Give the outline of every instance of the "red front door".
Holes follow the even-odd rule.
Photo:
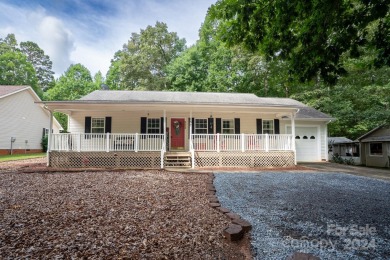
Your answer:
[[[171,118],[171,149],[176,150],[184,150],[185,146],[185,120],[182,118]]]

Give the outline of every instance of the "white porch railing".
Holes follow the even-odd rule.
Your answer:
[[[104,151],[108,152],[113,151],[162,151],[164,147],[164,134],[113,134],[83,134],[51,134],[51,140],[50,151]]]
[[[191,143],[193,146],[193,150],[198,151],[243,151],[241,152],[250,151],[258,151],[293,150],[293,139],[292,135],[288,134],[274,134],[270,135],[268,134],[227,134],[191,134],[192,138]]]

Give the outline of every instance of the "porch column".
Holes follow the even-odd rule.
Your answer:
[[[190,133],[189,132],[190,140],[190,144],[191,160],[191,168],[194,169],[195,165],[195,154],[193,144],[194,146],[193,142],[192,129],[193,125],[192,127],[192,109],[190,112],[190,117],[189,121],[190,119],[189,125],[190,125],[189,129]]]
[[[164,131],[163,129],[164,133],[164,148],[165,146],[164,152],[167,151],[167,147],[166,146],[167,142],[167,138],[166,133],[167,123],[166,110],[164,110],[163,113],[164,121],[163,125]]]
[[[296,166],[297,162],[296,157],[296,153],[295,136],[296,136],[295,133],[295,113],[292,113],[291,116],[291,126],[292,142],[292,149],[294,153],[294,163]]]
[[[50,109],[49,111],[50,115],[49,126],[48,141],[47,148],[47,166],[50,166],[50,155],[52,140],[53,118],[53,113]]]

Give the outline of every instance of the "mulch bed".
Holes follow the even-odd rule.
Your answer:
[[[134,171],[112,172],[105,171],[71,172],[48,172],[43,162],[33,160],[26,163],[0,163],[0,214],[2,218],[0,225],[0,258],[83,258],[172,259],[241,259],[250,258],[250,245],[247,237],[242,241],[234,243],[229,242],[222,236],[222,231],[230,222],[223,214],[209,207],[205,190],[206,174],[198,173],[171,173],[163,171]],[[33,172],[28,169],[41,169],[41,172]]]

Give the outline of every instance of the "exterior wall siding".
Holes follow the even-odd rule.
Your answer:
[[[363,143],[364,150],[365,154],[365,165],[367,166],[380,167],[389,167],[390,146],[390,142],[383,142],[382,146],[383,154],[381,155],[370,155],[370,143]]]
[[[0,99],[0,150],[4,150],[9,151],[11,143],[11,137],[17,138],[13,144],[13,148],[19,151],[41,151],[41,141],[43,132],[43,128],[49,128],[49,113],[45,111],[38,105],[34,103],[36,101],[28,90],[22,91]],[[59,129],[54,125],[53,129],[54,133],[58,133]]]

